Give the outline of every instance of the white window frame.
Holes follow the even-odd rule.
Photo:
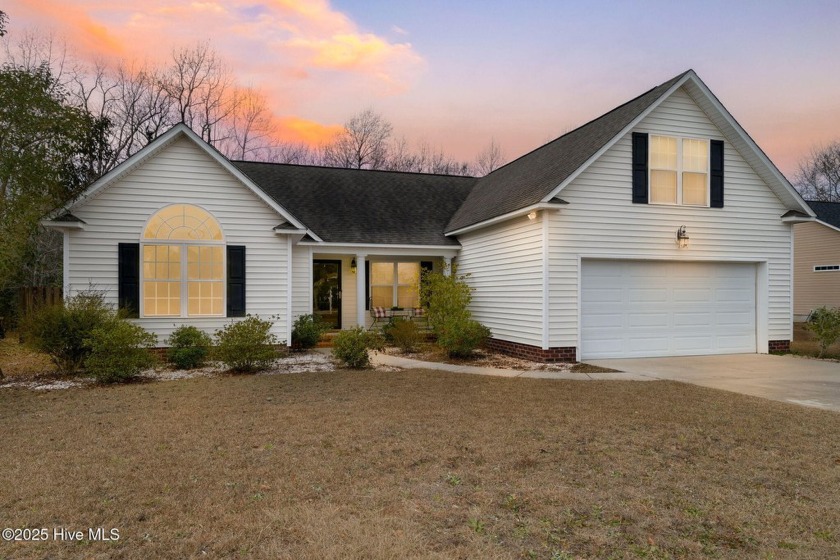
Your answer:
[[[227,261],[226,240],[222,230],[222,240],[203,241],[199,240],[163,240],[144,238],[143,236],[150,220],[170,204],[158,209],[149,216],[141,231],[140,246],[139,288],[140,292],[139,313],[139,318],[151,319],[190,318],[194,319],[227,317]],[[145,315],[145,291],[144,246],[179,246],[181,258],[180,267],[180,307],[181,313],[177,315]],[[188,291],[189,287],[187,246],[214,246],[222,248],[222,314],[190,315],[188,307],[189,303]],[[196,207],[208,213],[217,223],[221,230],[221,225],[212,213],[199,205],[190,203],[177,203]]]
[[[650,147],[652,137],[671,138],[675,139],[677,144],[676,191],[676,203],[662,202],[653,202],[651,199],[652,185],[651,178],[651,172],[655,170],[651,164],[652,151],[648,148],[648,160],[647,164],[648,184],[648,203],[652,205],[671,206],[683,206],[695,208],[699,208],[710,207],[710,161],[711,157],[710,148],[710,139],[697,137],[685,136],[678,136],[662,134],[654,134],[650,133],[648,143]],[[705,187],[706,197],[705,204],[699,205],[683,203],[683,141],[686,140],[700,141],[706,143],[706,167],[705,171],[706,179],[706,183]]]
[[[399,294],[398,289],[401,285],[407,287],[411,284],[399,284],[398,267],[399,263],[413,263],[417,265],[418,269],[418,291],[419,289],[420,276],[422,272],[420,261],[408,260],[374,260],[370,261],[371,269],[371,278],[369,284],[369,290],[367,296],[373,307],[372,295],[374,287],[384,287],[388,284],[374,284],[372,280],[373,272],[372,272],[374,264],[393,264],[393,281],[391,285],[392,289],[392,302],[390,308],[397,307]]]
[[[827,272],[840,272],[840,265],[814,265],[813,271],[818,273]]]

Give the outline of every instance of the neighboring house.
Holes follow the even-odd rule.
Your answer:
[[[794,227],[794,321],[805,321],[812,310],[823,306],[840,307],[840,203],[808,201],[809,205],[816,214],[816,221],[799,224]]]
[[[65,294],[71,295],[92,285],[108,291],[110,301],[136,311],[139,324],[165,338],[178,324],[191,323],[209,331],[247,313],[278,317],[273,331],[288,341],[294,317],[315,311],[339,329],[370,324],[369,306],[416,306],[420,270],[455,263],[474,288],[473,315],[492,330],[491,346],[513,354],[546,361],[609,357],[765,352],[786,349],[791,338],[792,223],[811,220],[814,213],[692,70],[688,71],[479,179],[459,177],[228,161],[183,125],[176,126],[101,179],[46,225],[63,230]]]

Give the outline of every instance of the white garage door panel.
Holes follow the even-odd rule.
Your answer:
[[[586,359],[616,357],[693,355],[727,353],[756,352],[755,264],[746,263],[722,263],[584,260],[582,266],[581,307],[581,358]]]

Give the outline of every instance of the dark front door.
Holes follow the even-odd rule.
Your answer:
[[[313,313],[331,329],[341,329],[341,260],[313,260]]]

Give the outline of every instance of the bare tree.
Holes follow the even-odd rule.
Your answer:
[[[232,94],[231,111],[225,123],[227,128],[226,139],[217,146],[226,156],[232,159],[264,159],[270,151],[277,135],[277,128],[264,95],[251,88],[234,88]]]
[[[814,148],[804,161],[800,163],[799,170],[795,182],[796,189],[808,200],[812,200],[828,202],[840,202],[840,141],[835,141],[825,146]]]
[[[456,175],[471,175],[471,166],[466,162],[460,162],[449,156],[441,149],[432,148],[427,142],[421,142],[416,150],[411,150],[405,138],[401,139],[392,145],[389,156],[384,168],[388,170],[408,172]]]
[[[218,124],[228,118],[233,109],[230,91],[233,81],[221,59],[208,43],[205,43],[172,51],[172,65],[165,73],[163,87],[172,101],[177,122],[182,122],[198,133],[208,143],[214,144],[227,140],[222,131],[216,129]]]
[[[369,108],[355,115],[345,123],[343,131],[337,134],[333,141],[323,147],[323,160],[325,165],[335,167],[363,169],[381,169],[386,165],[389,148],[389,141],[392,131],[392,125],[381,116]]]
[[[477,157],[475,165],[475,171],[478,176],[484,176],[488,174],[504,164],[505,160],[505,156],[500,147],[496,142],[495,139],[491,139],[491,142],[481,151]]]

